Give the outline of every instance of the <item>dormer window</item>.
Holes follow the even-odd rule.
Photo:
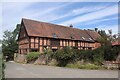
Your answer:
[[[86,40],[84,39],[86,38],[82,37],[83,40]]]
[[[57,36],[54,32],[53,34],[53,38],[56,38]]]
[[[70,39],[74,39],[74,35],[72,34],[70,34]]]
[[[71,39],[73,39],[75,38],[71,36]]]
[[[92,40],[90,37],[89,40]]]
[[[74,39],[73,35],[71,35],[70,38],[73,39]]]

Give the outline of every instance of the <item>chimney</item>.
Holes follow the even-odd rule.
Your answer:
[[[73,28],[73,25],[71,23],[69,27]]]

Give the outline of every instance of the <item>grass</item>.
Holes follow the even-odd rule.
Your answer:
[[[67,64],[66,67],[71,68],[72,68],[85,69],[92,70],[105,69],[104,67],[95,65],[96,64]]]

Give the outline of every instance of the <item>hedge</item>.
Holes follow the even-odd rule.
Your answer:
[[[31,52],[26,55],[27,61],[27,62],[34,61],[39,57],[40,53],[38,52]]]

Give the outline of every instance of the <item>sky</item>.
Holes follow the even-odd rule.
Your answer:
[[[2,2],[4,3],[0,4],[1,8],[0,11],[3,11],[0,14],[2,18],[2,21],[0,18],[0,22],[2,22],[2,27],[0,30],[0,39],[2,39],[3,32],[6,30],[8,30],[12,31],[15,29],[16,25],[21,23],[21,19],[24,18],[36,20],[44,22],[47,22],[55,24],[63,25],[68,26],[71,24],[72,24],[74,28],[85,29],[92,29],[96,28],[104,30],[107,32],[111,29],[113,33],[114,34],[118,33],[118,2]]]

